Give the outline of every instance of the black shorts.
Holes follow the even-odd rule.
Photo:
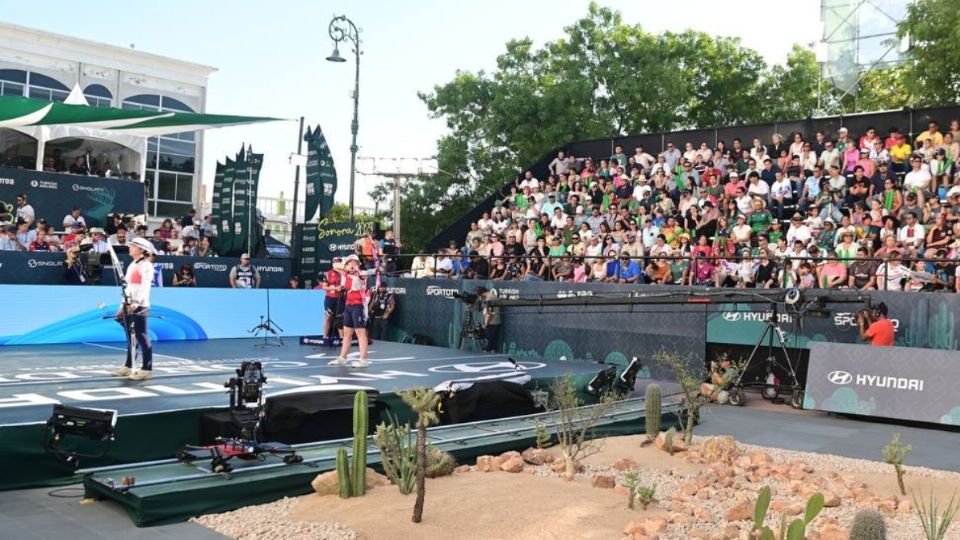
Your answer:
[[[365,314],[365,306],[357,304],[353,304],[345,306],[343,321],[344,328],[352,328],[354,329],[366,327],[367,318]]]
[[[338,312],[339,298],[335,297],[326,297],[324,301],[324,306],[325,312],[329,315],[334,315]]]

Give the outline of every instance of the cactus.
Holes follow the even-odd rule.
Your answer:
[[[428,459],[427,462],[426,476],[429,478],[434,478],[451,474],[456,466],[456,461],[452,454],[428,445],[427,454]]]
[[[534,430],[536,437],[536,448],[541,449],[546,448],[551,443],[551,437],[545,426],[538,419],[535,424]]]
[[[764,486],[760,491],[754,510],[754,525],[751,531],[751,538],[759,531],[759,540],[803,540],[806,536],[806,527],[815,519],[822,509],[824,504],[824,497],[822,493],[816,493],[808,500],[803,518],[798,518],[787,524],[786,516],[781,517],[779,529],[779,536],[775,536],[772,529],[764,525],[768,508],[770,503],[771,493],[769,486]]]
[[[675,428],[671,427],[666,433],[664,437],[664,445],[671,457],[674,453],[673,439],[677,432]]]
[[[900,441],[900,433],[895,433],[890,443],[883,448],[884,461],[894,467],[899,488],[902,496],[907,496],[903,479],[905,472],[903,468],[903,464],[912,449],[911,445],[902,445]]]
[[[351,495],[356,496],[365,495],[367,439],[368,431],[368,408],[367,395],[365,391],[360,391],[355,394],[353,424],[354,437],[353,442],[351,485]]]
[[[645,390],[645,426],[647,442],[651,442],[656,438],[659,433],[661,425],[661,410],[662,402],[660,385],[653,383],[647,386]]]
[[[650,504],[655,501],[656,484],[649,486],[637,486],[634,491],[642,509],[645,511]]]
[[[849,540],[886,540],[886,529],[884,519],[881,513],[873,509],[866,509],[858,512],[855,516],[849,535]]]
[[[401,494],[410,494],[414,486],[416,462],[413,439],[409,424],[400,424],[396,417],[387,413],[389,423],[382,423],[378,425],[375,435],[375,441],[380,450],[382,466],[386,475],[394,485],[397,485]]]
[[[634,505],[637,494],[637,490],[640,485],[639,482],[639,472],[634,469],[624,472],[623,485],[627,488],[628,504],[628,509],[634,509]]]
[[[345,448],[340,448],[337,450],[336,461],[336,466],[339,491],[340,498],[347,498],[351,497],[351,486],[349,470],[349,464],[347,456],[347,452]]]

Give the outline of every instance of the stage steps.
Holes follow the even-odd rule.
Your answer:
[[[310,482],[318,474],[335,468],[335,456],[338,448],[344,447],[350,451],[352,439],[344,439],[297,445],[297,452],[305,458],[301,464],[286,465],[279,456],[268,456],[263,461],[231,462],[235,469],[227,475],[209,472],[207,462],[181,463],[173,459],[81,470],[85,495],[121,503],[138,526],[156,525],[186,520],[193,516],[227,511],[249,505],[266,503],[287,496],[301,495],[311,491]],[[538,422],[550,426],[550,412],[525,416],[436,427],[428,429],[429,444],[454,454],[461,463],[484,454],[493,454],[515,449],[522,451],[536,440],[535,427]],[[602,416],[596,427],[597,436],[619,435],[643,432],[645,409],[643,397],[618,402]],[[662,419],[664,429],[677,423],[682,406],[675,394],[664,396]],[[380,460],[379,450],[370,436],[368,443],[367,464],[376,467]],[[134,485],[128,488],[121,485],[123,477],[134,477]],[[582,407],[585,415],[593,405]]]

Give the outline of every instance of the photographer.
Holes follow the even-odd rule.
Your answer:
[[[502,322],[502,318],[499,306],[490,306],[489,301],[499,298],[497,292],[482,286],[476,287],[476,294],[480,297],[483,307],[483,325],[485,333],[485,339],[484,352],[496,352],[498,344],[500,331]]]
[[[881,302],[875,306],[872,310],[867,309],[863,309],[858,312],[857,319],[861,340],[865,341],[869,341],[871,346],[894,346],[895,342],[895,328],[892,322],[888,317],[888,309],[885,303]]]
[[[728,354],[724,353],[719,357],[718,361],[710,362],[709,380],[700,384],[700,394],[704,397],[711,401],[717,401],[721,391],[722,391],[737,377],[738,373],[731,360]]]

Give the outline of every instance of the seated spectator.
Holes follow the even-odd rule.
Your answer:
[[[753,281],[757,288],[772,288],[777,286],[778,282],[778,270],[776,265],[771,259],[769,254],[766,250],[762,250],[759,254],[759,262],[756,266]]]
[[[910,271],[902,266],[897,254],[890,253],[884,256],[884,262],[877,267],[876,274],[877,290],[894,290],[899,291],[903,290],[904,281],[911,276]]]
[[[86,224],[81,212],[82,211],[81,207],[77,206],[72,209],[70,213],[65,216],[62,223],[64,230],[68,230],[76,223],[80,223],[81,226],[85,228]]]
[[[616,282],[622,284],[630,283],[631,284],[641,283],[643,276],[639,265],[637,261],[631,259],[631,254],[627,251],[622,251],[620,255],[620,261],[617,269]]]
[[[30,229],[30,224],[22,220],[17,220],[16,239],[18,246],[18,251],[28,251],[29,247],[36,238],[37,234],[35,229]]]
[[[192,264],[183,263],[176,274],[174,274],[172,282],[174,287],[195,287],[198,285],[196,277],[193,272]],[[298,287],[290,287],[294,289]]]
[[[87,168],[86,160],[84,156],[79,156],[75,158],[74,163],[70,166],[69,171],[71,174],[82,175],[89,175],[90,173],[88,166]]]
[[[5,235],[0,238],[0,251],[20,251],[21,249],[20,245],[17,240],[17,227],[13,225],[8,225],[5,229]]]
[[[103,229],[94,226],[90,231],[93,248],[91,249],[95,253],[107,253],[109,250],[109,246]]]
[[[435,277],[443,277],[450,278],[455,277],[456,273],[455,272],[453,263],[445,251],[441,249],[437,251],[435,258]]]
[[[435,263],[433,257],[425,254],[424,250],[420,250],[413,260],[411,266],[411,276],[415,278],[426,278],[434,276],[434,271]]]
[[[29,244],[29,251],[35,251],[48,252],[54,250],[54,246],[47,240],[46,233],[46,227],[42,228],[38,227],[36,231],[36,238]]]
[[[114,246],[127,246],[128,242],[128,234],[127,229],[124,225],[120,225],[115,234],[111,235],[109,238],[109,243]]]
[[[574,276],[574,267],[571,254],[564,252],[558,261],[552,267],[552,279],[559,282],[572,281]]]
[[[847,269],[843,262],[837,259],[838,254],[834,248],[827,251],[828,259],[819,266],[818,272],[820,287],[826,289],[844,287],[847,282]]]

